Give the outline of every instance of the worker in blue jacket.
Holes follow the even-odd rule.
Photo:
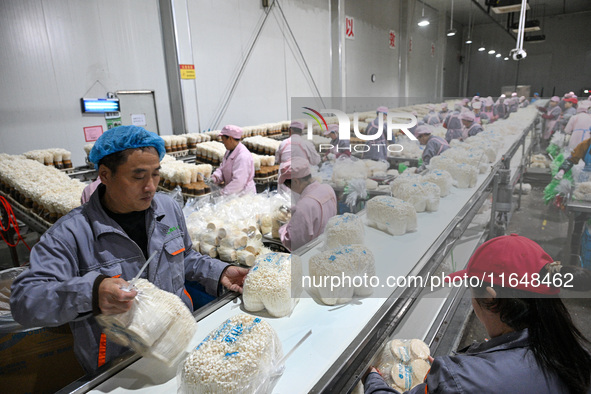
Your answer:
[[[97,140],[89,157],[97,168],[101,182],[87,203],[73,210],[53,225],[33,248],[30,257],[30,267],[13,282],[10,304],[14,319],[25,327],[54,326],[70,323],[74,338],[74,352],[86,372],[91,372],[119,356],[128,349],[108,340],[94,317],[99,314],[117,314],[129,311],[137,291],[123,291],[151,255],[156,254],[141,276],[160,288],[177,295],[192,311],[192,300],[184,287],[185,279],[199,282],[209,294],[216,295],[222,286],[240,293],[247,270],[230,265],[195,252],[179,204],[168,196],[156,193],[159,177],[160,161],[165,153],[164,141],[157,135],[137,126],[120,126],[107,131]]]
[[[475,314],[485,327],[490,338],[487,342],[476,343],[454,355],[430,359],[432,365],[423,382],[412,388],[408,393],[510,393],[514,394],[589,393],[591,370],[591,356],[581,344],[586,341],[574,325],[568,312],[558,295],[560,289],[544,283],[544,275],[550,273],[548,267],[554,265],[553,259],[536,243],[524,237],[513,234],[491,239],[479,247],[472,256],[466,269],[450,275],[449,279],[485,278],[489,281],[470,281],[472,293],[472,304]],[[376,369],[372,367],[365,381],[365,394],[400,393],[385,382]],[[505,278],[518,278],[522,281],[509,283]],[[528,281],[540,274],[540,281]],[[557,284],[554,277],[548,283]]]

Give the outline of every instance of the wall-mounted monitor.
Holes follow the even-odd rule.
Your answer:
[[[120,110],[120,104],[119,99],[103,98],[81,98],[81,108],[83,113],[96,113],[119,112]]]

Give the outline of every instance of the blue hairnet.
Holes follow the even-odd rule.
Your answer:
[[[137,126],[119,126],[106,131],[98,138],[89,154],[89,160],[94,164],[96,169],[98,169],[100,160],[109,155],[118,152],[128,149],[153,146],[158,152],[161,161],[166,153],[164,140],[156,134],[148,131],[141,127]]]

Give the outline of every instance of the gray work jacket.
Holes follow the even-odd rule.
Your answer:
[[[464,393],[491,394],[502,393],[521,394],[568,393],[568,388],[555,374],[546,374],[541,370],[529,345],[528,329],[524,330],[503,335],[482,343],[477,343],[471,346],[460,355],[439,357],[435,358],[430,370],[426,377],[425,382],[416,386],[406,393],[418,394],[429,393]],[[399,393],[389,387],[377,373],[370,373],[367,378],[365,384],[365,394]]]
[[[128,281],[136,275],[146,260],[139,247],[103,209],[99,197],[101,185],[86,204],[73,210],[55,223],[32,249],[30,257],[30,268],[21,274],[13,283],[10,304],[14,319],[24,326],[57,326],[69,322],[74,336],[74,351],[78,360],[87,372],[95,371],[103,362],[107,362],[120,355],[128,349],[107,340],[100,346],[102,330],[92,315],[92,292],[95,279],[101,274],[111,277],[119,276]],[[148,255],[157,254],[142,275],[161,289],[175,293],[192,311],[192,302],[184,287],[185,279],[200,282],[209,294],[216,295],[220,277],[227,264],[195,252],[180,208],[177,203],[168,196],[157,193],[146,215],[146,227],[148,235]],[[101,360],[99,364],[99,347]]]

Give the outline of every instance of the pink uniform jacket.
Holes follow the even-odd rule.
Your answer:
[[[591,119],[591,114],[585,113],[580,113],[571,117],[566,126],[564,131],[568,134],[571,134],[571,136],[568,147],[569,151],[573,149],[580,143],[586,139],[590,137]]]
[[[235,194],[256,193],[256,188],[253,180],[255,172],[253,159],[251,154],[247,148],[240,142],[233,151],[226,153],[220,167],[216,170],[212,176],[212,180],[218,184],[223,182],[225,185],[221,193],[225,195]]]
[[[294,134],[282,142],[281,143],[276,153],[275,158],[276,164],[280,164],[291,160],[292,155],[302,157],[309,161],[311,165],[317,165],[320,163],[321,159],[312,142],[297,134]]]
[[[335,192],[329,185],[313,182],[304,189],[297,203],[292,209],[292,216],[290,221],[281,227],[279,231],[281,242],[290,250],[296,250],[307,243],[318,237],[322,234],[329,219],[337,214],[337,205]]]
[[[95,181],[85,187],[83,190],[81,198],[81,203],[83,204],[89,201],[90,197],[98,187],[98,186],[101,182],[100,177],[98,177]]]

